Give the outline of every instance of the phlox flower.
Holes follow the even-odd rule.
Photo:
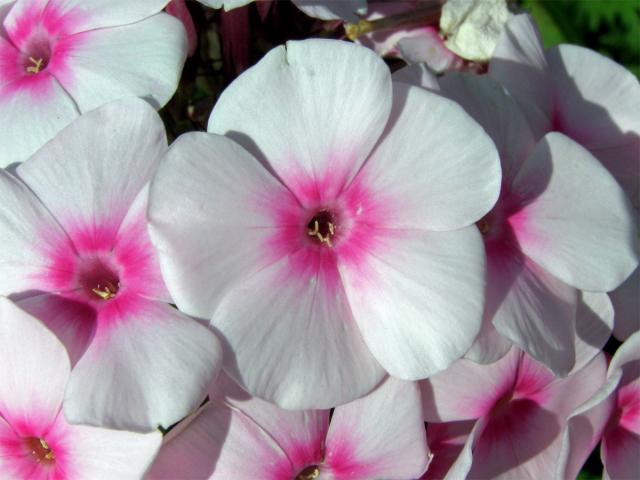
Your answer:
[[[609,171],[625,190],[636,210],[636,218],[640,209],[640,117],[637,113],[640,108],[640,84],[635,76],[622,66],[594,51],[574,45],[559,45],[544,52],[537,28],[529,15],[515,15],[507,24],[490,63],[489,74],[501,82],[518,101],[533,128],[535,137],[539,138],[551,131],[561,132],[579,143],[593,154]],[[616,323],[614,333],[620,339],[628,338],[633,332],[640,330],[640,303],[637,292],[640,273],[636,270],[635,274],[610,295],[616,311]]]
[[[212,400],[168,434],[158,455],[148,474],[148,480],[184,478],[195,480],[255,480],[308,480],[321,479],[344,480],[368,480],[376,478],[395,480],[418,478],[426,468],[429,457],[421,408],[419,388],[416,383],[389,378],[369,395],[335,409],[330,417],[329,410],[294,411],[281,409],[267,402],[250,396],[222,374],[219,384],[212,393]]]
[[[637,456],[640,451],[640,332],[635,332],[618,349],[610,362],[607,374],[607,382],[586,402],[574,411],[564,438],[563,453],[558,469],[558,478],[574,478],[597,443],[601,441],[601,457],[604,467],[604,479],[631,479],[640,477],[640,463]]]
[[[0,142],[0,167],[26,159],[65,126],[81,114],[110,101],[129,96],[143,97],[157,108],[163,106],[175,92],[186,54],[185,32],[177,20],[161,11],[169,0],[132,1],[128,0],[17,0],[0,6]]]
[[[147,184],[167,146],[164,127],[157,113],[143,100],[131,99],[106,105],[83,115],[17,168],[16,176],[0,170],[0,292],[19,301],[19,306],[43,321],[67,347],[73,366],[66,392],[64,410],[69,421],[139,430],[171,425],[197,407],[220,363],[220,346],[212,331],[169,306],[171,299],[164,286],[153,248],[146,233]]]
[[[443,369],[466,352],[478,332],[483,305],[484,257],[480,235],[473,224],[496,202],[501,176],[495,147],[483,130],[454,103],[416,87],[392,83],[388,68],[380,58],[366,48],[340,41],[308,40],[275,48],[224,91],[211,114],[208,133],[185,134],[172,145],[151,186],[149,215],[151,239],[157,247],[165,280],[179,308],[191,315],[209,319],[224,338],[225,370],[252,393],[287,408],[328,408],[362,396],[380,382],[386,372],[403,379],[423,378]]]
[[[606,360],[602,352],[588,363],[565,378],[557,378],[542,365],[514,346],[502,359],[492,365],[481,365],[466,359],[456,362],[447,370],[420,382],[425,418],[428,423],[428,440],[435,438],[432,465],[442,473],[448,467],[446,478],[507,478],[530,479],[552,478],[563,446],[563,436],[569,416],[580,405],[589,399],[606,381]],[[425,478],[442,478],[428,472]],[[437,422],[453,422],[450,425]]]
[[[581,293],[614,290],[636,267],[638,262],[634,239],[637,234],[631,205],[615,180],[590,152],[563,134],[552,132],[537,141],[519,107],[497,82],[488,77],[451,73],[439,79],[440,93],[460,103],[472,117],[482,125],[494,141],[500,154],[503,175],[500,198],[491,211],[477,223],[483,237],[487,254],[487,280],[484,328],[467,358],[490,363],[507,351],[512,342],[559,375],[565,376],[574,367],[575,355],[573,346],[576,335],[591,335],[577,317],[581,309],[591,310],[595,315],[603,311],[601,324],[608,324],[593,344],[599,349],[609,337],[613,323],[610,301],[605,293]]]
[[[84,479],[134,479],[142,476],[160,447],[162,437],[159,431],[145,434],[69,424],[62,413],[61,405],[70,374],[70,363],[65,348],[43,324],[3,296],[0,300],[0,480],[25,479],[59,480]]]

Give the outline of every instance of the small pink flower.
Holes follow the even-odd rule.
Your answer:
[[[168,0],[152,0],[133,2],[126,0],[17,0],[0,7],[0,146],[0,167],[26,159],[80,114],[110,101],[129,96],[143,97],[157,108],[163,106],[175,92],[186,53],[185,35],[180,23],[168,15],[160,12]]]
[[[17,168],[17,177],[0,170],[0,293],[18,299],[20,307],[42,320],[66,345],[74,367],[66,390],[65,413],[69,421],[140,430],[171,425],[197,407],[220,363],[220,349],[213,332],[169,306],[171,299],[163,283],[155,255],[146,232],[147,185],[158,162],[167,149],[164,127],[158,115],[147,103],[136,98],[106,105],[83,115]]]
[[[423,378],[445,368],[466,351],[479,331],[483,300],[484,262],[481,238],[473,225],[496,201],[500,178],[497,155],[487,135],[453,102],[406,84],[393,84],[386,64],[370,50],[350,43],[310,39],[274,49],[227,88],[218,101],[209,121],[209,131],[226,136],[198,133],[183,135],[173,144],[151,187],[150,226],[167,285],[180,309],[194,316],[209,318],[225,339],[225,370],[255,395],[271,400],[286,408],[327,408],[358,398],[376,386],[387,372],[402,379]]]
[[[162,437],[158,431],[147,434],[110,430],[88,426],[68,424],[61,411],[62,401],[70,373],[70,363],[64,347],[39,321],[22,311],[6,298],[1,297],[0,305],[0,477],[4,479],[48,479],[52,480],[114,478],[132,479],[141,477],[159,449]]]
[[[235,480],[308,480],[327,478],[338,480],[365,480],[380,478],[401,480],[418,478],[426,468],[428,460],[428,450],[417,384],[389,378],[369,395],[335,409],[330,419],[330,410],[289,411],[281,409],[267,402],[250,396],[222,374],[210,402],[168,434],[157,458],[150,470],[149,479],[173,479],[177,478]]]
[[[447,478],[506,478],[531,479],[552,478],[561,453],[564,432],[569,417],[576,408],[590,398],[605,383],[606,359],[601,353],[583,368],[562,379],[557,378],[543,366],[513,346],[508,354],[493,365],[480,365],[465,359],[458,361],[447,370],[421,382],[425,420],[429,422],[455,422],[476,420],[473,425],[460,423],[455,428],[435,423],[428,423],[428,439],[436,435],[429,430],[438,429],[438,440],[432,465],[446,467],[450,462]],[[451,457],[459,451],[457,458],[452,463]],[[438,478],[428,472],[425,478]],[[438,452],[446,458],[441,459]]]
[[[500,198],[491,211],[477,223],[483,237],[487,253],[488,279],[486,290],[485,324],[477,343],[467,356],[472,359],[488,363],[500,357],[512,342],[559,375],[564,376],[574,368],[575,357],[573,345],[577,333],[590,335],[578,322],[587,321],[589,307],[603,311],[603,322],[609,325],[595,341],[596,351],[606,342],[610,332],[607,310],[609,302],[605,294],[583,294],[578,291],[603,292],[619,286],[639,263],[633,240],[637,234],[632,208],[616,181],[588,151],[565,135],[552,131],[537,142],[518,106],[497,82],[491,78],[451,73],[439,79],[440,93],[458,102],[483,126],[499,150],[503,174]]]

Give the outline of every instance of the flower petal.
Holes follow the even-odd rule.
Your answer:
[[[578,291],[549,274],[531,261],[517,259],[509,263],[497,261],[490,256],[488,264],[488,272],[487,314],[493,316],[493,323],[497,331],[560,376],[566,376],[573,367],[575,362],[574,342],[575,338],[575,321]]]
[[[72,97],[83,113],[106,103],[126,97],[142,97],[157,109],[165,105],[175,92],[186,56],[187,47],[184,29],[179,21],[167,14],[161,13],[136,23],[114,28],[93,30],[75,35],[61,41],[62,46],[67,44],[73,52],[67,62],[67,68],[73,72],[73,76],[60,76],[59,79],[65,89]]]
[[[627,69],[593,50],[573,45],[560,45],[550,49],[546,54],[554,84],[555,114],[556,129],[578,142],[599,159],[622,186],[634,203],[640,202],[640,182],[637,175],[640,170],[640,119],[637,114],[637,108],[640,103],[640,85],[637,78]]]
[[[376,390],[366,396],[348,404],[335,408],[326,441],[326,452],[322,470],[336,480],[381,478],[390,479],[418,478],[426,469],[429,457],[429,452],[426,440],[426,433],[422,419],[419,388],[415,382],[408,382],[391,378],[387,378]]]
[[[284,258],[246,279],[223,298],[212,319],[212,323],[223,335],[225,370],[251,393],[288,409],[329,408],[358,398],[371,390],[382,379],[384,372],[367,348],[352,314],[330,253],[317,256],[304,249]],[[299,276],[290,266],[305,264],[311,273],[307,278]]]
[[[436,92],[440,90],[438,79],[429,69],[424,63],[408,65],[397,70],[392,75],[393,82],[399,82],[421,87]]]
[[[434,93],[396,81],[393,85],[394,102],[389,122],[380,142],[353,183],[362,184],[379,196],[384,195],[392,205],[397,205],[391,218],[385,226],[389,228],[416,228],[434,230],[450,230],[470,225],[484,215],[494,204],[498,198],[501,178],[499,160],[494,144],[481,127],[455,103]]]
[[[64,407],[65,415],[70,422],[106,426],[137,431],[148,431],[160,425],[168,427],[184,417],[198,406],[205,396],[206,388],[218,370],[221,362],[221,351],[214,334],[194,320],[187,317],[168,305],[140,299],[137,309],[129,308],[126,316],[110,319],[98,318],[97,330],[90,346],[73,370],[66,393]]]
[[[296,474],[285,454],[271,437],[246,415],[241,411],[213,400],[204,406],[167,435],[161,449],[146,478],[153,480],[160,479],[173,480],[177,478],[220,480],[253,480],[257,479],[272,480],[291,479]]]
[[[274,261],[272,254],[266,255],[264,245],[275,230],[273,214],[287,204],[298,205],[292,195],[250,155],[236,143],[222,136],[200,133],[188,133],[181,136],[174,142],[158,170],[150,188],[149,229],[152,240],[157,248],[165,281],[178,307],[188,314],[203,318],[210,318],[221,299],[234,285],[243,281],[245,277]]]
[[[546,135],[539,143],[514,180],[512,187],[519,197],[525,199],[525,206],[510,219],[523,252],[548,271],[565,282],[579,289],[591,291],[608,291],[614,289],[628,277],[638,264],[638,257],[635,251],[637,234],[632,208],[622,190],[613,178],[591,154],[578,144],[562,134],[552,132]]]
[[[499,333],[492,323],[492,317],[485,314],[482,321],[482,327],[476,339],[471,347],[463,357],[480,364],[490,364],[496,362],[506,354],[512,346],[512,342],[506,337]],[[489,283],[486,287],[490,288]]]
[[[578,371],[591,362],[596,355],[601,351],[610,337],[614,323],[614,314],[613,307],[606,293],[586,292],[580,292],[576,317],[576,338],[575,342],[576,360],[573,371]]]
[[[19,80],[3,84],[2,79],[4,74],[0,73],[0,167],[5,167],[13,163],[24,161],[58,133],[64,127],[77,117],[79,113],[75,103],[54,77],[47,75],[35,82],[24,85]],[[0,37],[0,57],[2,57],[5,40]],[[0,58],[0,66],[4,67]]]
[[[167,148],[164,126],[156,112],[143,101],[136,99],[129,99],[107,105],[83,115],[57,135],[53,141],[17,169],[17,173],[47,207],[74,242],[76,249],[80,251],[106,241],[108,247],[115,237],[119,227],[137,196],[149,180],[159,159]]]
[[[501,359],[491,365],[479,365],[474,362],[464,359],[457,361],[446,370],[420,382],[422,397],[424,417],[427,422],[444,422],[477,419],[485,415],[489,414],[495,403],[507,392],[512,388],[517,372],[520,353],[518,349],[514,347]]]
[[[70,372],[70,363],[64,347],[49,330],[36,319],[23,311],[7,298],[0,296],[0,350],[2,357],[0,364],[0,414],[11,426],[17,434],[34,435],[34,431],[22,432],[23,427],[31,426],[44,434],[55,420],[59,411]]]
[[[615,312],[614,336],[623,342],[635,332],[640,330],[640,295],[638,295],[638,285],[640,285],[640,268],[636,268],[629,278],[624,282],[615,290],[609,293]]]
[[[216,103],[209,120],[208,131],[225,135],[237,141],[263,163],[269,165],[304,204],[306,195],[298,180],[302,177],[309,177],[319,182],[329,174],[337,194],[359,169],[378,140],[388,118],[391,105],[391,79],[387,66],[373,51],[350,43],[316,39],[288,42],[286,46],[273,49],[255,66],[242,74],[225,90]]]
[[[344,0],[339,2],[322,0],[291,0],[302,12],[309,16],[323,20],[343,20],[356,23],[359,19],[358,15],[364,15],[367,11],[367,0]]]
[[[468,350],[480,330],[484,295],[484,261],[483,248],[478,231],[475,227],[447,232],[403,231],[394,235],[390,234],[386,246],[374,255],[365,256],[361,262],[338,264],[353,314],[365,341],[374,356],[391,375],[405,379],[417,379],[424,378],[446,368]]]

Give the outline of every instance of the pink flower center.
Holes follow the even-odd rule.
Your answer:
[[[302,470],[295,478],[295,480],[313,480],[319,477],[320,473],[320,468],[316,465],[311,465]]]
[[[45,440],[41,438],[31,437],[27,437],[23,439],[26,448],[33,459],[36,463],[42,463],[49,464],[55,462],[55,455]]]
[[[52,48],[48,38],[44,35],[34,35],[27,45],[23,52],[22,58],[22,62],[25,72],[29,75],[35,75],[43,71],[49,65],[52,54]]]
[[[108,262],[101,258],[92,258],[83,260],[79,267],[78,283],[91,300],[101,300],[106,301],[115,298],[120,288],[120,279],[116,269],[111,266]]]
[[[308,237],[314,242],[327,247],[332,247],[333,245],[332,241],[337,231],[337,225],[335,216],[330,210],[322,209],[315,213],[308,223],[306,228]]]

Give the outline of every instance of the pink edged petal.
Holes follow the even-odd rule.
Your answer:
[[[448,469],[445,476],[441,477],[447,480],[459,480],[467,477],[473,465],[474,455],[474,449],[477,443],[488,423],[488,417],[482,417],[472,424],[473,426],[465,439],[462,447],[459,451],[459,453]],[[452,462],[449,459],[447,463]],[[468,477],[472,479],[477,477]]]
[[[516,378],[520,353],[518,349],[514,347],[501,359],[491,365],[479,365],[474,362],[464,359],[457,361],[446,370],[420,382],[422,397],[424,417],[427,422],[444,422],[477,419],[489,413],[497,401],[511,389]]]
[[[616,289],[609,293],[610,298],[615,312],[614,335],[617,339],[623,341],[627,339],[634,333],[640,330],[640,268],[636,268],[629,278]]]
[[[220,480],[263,480],[290,480],[296,474],[286,455],[268,433],[263,430],[241,411],[216,401],[211,401],[168,434],[158,455],[147,475],[147,480],[174,480],[178,478]]]
[[[363,185],[383,198],[393,212],[384,223],[386,228],[416,228],[434,230],[450,230],[470,225],[484,215],[495,203],[498,198],[501,178],[498,154],[492,141],[478,124],[455,103],[434,93],[396,81],[393,85],[394,102],[389,122],[380,142],[354,182],[355,186]]]
[[[192,17],[186,5],[185,0],[171,0],[166,8],[166,12],[180,20],[187,34],[187,41],[188,49],[187,54],[190,58],[195,53],[198,42],[198,34]]]
[[[61,77],[60,82],[73,98],[83,113],[111,101],[126,97],[142,97],[157,109],[165,105],[175,92],[186,56],[187,46],[184,30],[180,22],[169,14],[161,13],[134,24],[115,28],[94,30],[69,37],[65,41],[73,45],[73,54],[68,61],[68,68],[74,72],[73,77]]]
[[[391,79],[387,66],[375,53],[363,47],[349,43],[318,39],[297,42],[291,41],[284,46],[273,49],[256,65],[237,78],[220,96],[209,119],[208,130],[213,133],[225,134],[237,141],[262,162],[269,165],[300,200],[304,204],[318,200],[302,187],[299,178],[310,177],[318,184],[330,175],[333,188],[323,189],[317,195],[328,196],[337,194],[359,169],[379,139],[389,115],[391,104]]]
[[[495,362],[507,354],[512,345],[511,341],[497,331],[492,322],[492,318],[488,315],[484,315],[480,332],[470,349],[465,353],[464,358],[482,364],[490,364]]]
[[[640,201],[638,172],[640,168],[640,119],[636,113],[640,104],[640,85],[637,78],[627,69],[593,50],[573,45],[560,45],[548,50],[547,56],[555,90],[555,129],[577,141],[599,159],[623,187],[634,203]]]
[[[212,325],[217,328],[223,337],[225,371],[251,393],[288,409],[328,408],[354,400],[369,392],[384,377],[384,371],[367,348],[352,314],[337,272],[332,254],[328,249],[317,256],[303,249],[278,261],[245,280],[223,298],[212,319]],[[293,266],[303,266],[307,270],[297,271]]]
[[[74,33],[133,23],[138,22],[150,16],[159,12],[165,7],[169,0],[146,0],[138,2],[132,2],[128,0],[49,0],[44,15],[51,15],[54,11],[56,15],[64,15],[72,18],[71,32]],[[26,1],[27,4],[35,2]]]
[[[477,421],[469,420],[471,421],[465,421],[441,423],[429,423],[427,427],[427,441],[432,457],[427,470],[420,480],[433,480],[445,478],[448,472],[462,451],[466,443],[468,437]]]
[[[139,299],[136,304],[102,310],[98,319],[97,329],[93,341],[72,372],[65,398],[64,409],[66,418],[71,422],[148,432],[160,425],[167,427],[181,419],[198,406],[205,396],[206,388],[220,367],[221,350],[214,334],[205,327],[166,304]],[[113,302],[126,301],[117,297]],[[124,316],[119,311],[127,311]]]
[[[301,471],[307,466],[320,464],[324,457],[325,438],[329,427],[329,410],[283,410],[273,404],[251,396],[241,388],[229,377],[221,372],[209,397],[222,401],[243,413],[264,430],[279,446],[283,450],[290,461],[295,472]]]
[[[504,261],[489,255],[486,315],[492,316],[494,325],[497,331],[530,355],[559,375],[566,376],[573,367],[575,362],[575,320],[578,298],[578,291],[548,273],[533,262],[516,258]]]
[[[364,15],[367,11],[367,0],[343,0],[339,2],[328,0],[291,0],[295,5],[308,16],[324,20],[343,20],[356,23],[359,19],[359,15]]]
[[[375,255],[366,255],[357,262],[342,261],[339,267],[351,308],[364,340],[374,356],[391,375],[410,380],[425,378],[446,368],[469,349],[480,329],[484,297],[484,255],[480,235],[474,226],[464,229],[447,232],[431,232],[412,230],[399,231],[389,230],[382,246]]]
[[[96,326],[97,313],[91,306],[73,299],[53,294],[42,294],[28,297],[17,301],[19,307],[40,320],[53,332],[64,345],[70,358],[72,367],[76,364],[86,350],[93,337]]]
[[[526,119],[518,105],[499,83],[488,76],[458,73],[449,73],[439,79],[440,93],[460,104],[471,117],[480,124],[494,142],[500,157],[503,182],[510,184],[512,179],[535,146],[535,139]]]
[[[298,206],[295,198],[247,152],[234,142],[225,137],[203,133],[187,133],[179,137],[172,145],[151,184],[148,216],[150,236],[157,249],[165,281],[178,307],[185,313],[203,318],[210,318],[221,299],[234,284],[242,282],[245,277],[278,259],[268,247],[269,238],[278,233],[271,210],[277,212],[288,205]]]
[[[408,65],[396,71],[392,74],[392,82],[399,82],[421,87],[436,92],[440,89],[438,79],[429,69],[425,64],[418,64]]]
[[[44,72],[35,79],[17,79],[9,83],[2,83],[4,72],[0,76],[0,167],[5,167],[13,163],[24,161],[28,158],[67,125],[73,121],[79,114],[77,107],[72,99],[55,78]],[[4,40],[0,38],[0,57],[4,55],[2,51]],[[5,69],[0,58],[0,69]]]
[[[96,427],[80,425],[67,425],[69,441],[67,454],[71,457],[72,468],[77,478],[96,479],[140,479],[152,462],[161,445],[163,435],[158,431],[143,434],[126,431],[110,430]]]
[[[515,178],[512,185],[513,192],[523,200],[523,207],[509,219],[523,252],[556,277],[577,288],[590,291],[606,291],[614,289],[624,281],[638,265],[636,246],[637,231],[632,208],[624,193],[615,180],[587,150],[564,135],[551,132],[540,141]]]
[[[603,348],[609,339],[611,335],[614,322],[614,313],[613,308],[608,296],[604,293],[586,292],[580,292],[576,317],[576,336],[575,341],[576,361],[572,372],[580,370],[592,360]]]
[[[48,211],[25,185],[8,172],[0,169],[0,246],[0,294],[7,295],[18,292],[29,291],[33,292],[55,288],[58,280],[63,281],[71,275],[71,266],[65,263],[64,258],[57,262],[58,252],[72,250],[71,242]]]
[[[0,297],[0,380],[0,416],[10,423],[16,433],[29,435],[44,434],[55,420],[62,403],[66,384],[69,379],[70,369],[69,359],[63,346],[49,330],[37,320],[20,309],[7,298]]]
[[[78,251],[110,248],[120,225],[138,194],[149,180],[160,158],[167,149],[166,137],[163,124],[156,112],[144,101],[137,99],[129,99],[109,104],[85,114],[66,128],[34,156],[17,169],[18,174],[47,207],[72,239]]]
[[[489,75],[500,82],[518,102],[531,125],[537,139],[543,136],[548,130],[551,125],[553,94],[553,85],[539,32],[532,17],[527,14],[519,14],[511,17],[505,25],[495,49],[489,67]]]
[[[325,457],[321,471],[336,480],[381,478],[390,479],[400,479],[417,478],[425,471],[429,458],[429,454],[420,403],[420,391],[416,383],[399,380],[389,377],[376,390],[364,397],[348,404],[337,407],[334,411],[327,436]]]

